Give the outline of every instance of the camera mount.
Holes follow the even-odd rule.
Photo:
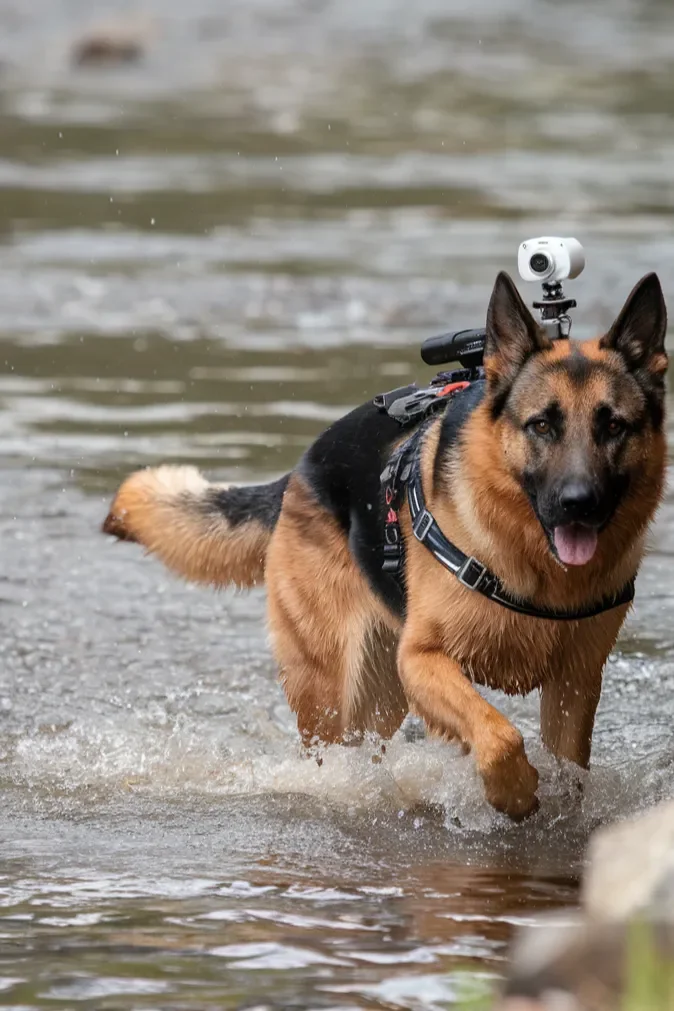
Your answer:
[[[580,243],[574,238],[543,237],[524,241],[518,249],[518,267],[520,275],[524,280],[541,282],[543,291],[542,299],[531,304],[539,311],[541,323],[551,339],[569,338],[572,322],[569,311],[577,306],[575,299],[566,297],[561,283],[564,279],[577,277],[583,270],[585,263],[584,251]],[[464,369],[474,370],[482,366],[487,333],[483,328],[444,333],[428,339],[421,345],[421,358],[427,365],[440,365],[458,361]]]
[[[568,314],[569,310],[577,306],[576,300],[564,296],[561,281],[551,282],[542,282],[543,296],[542,301],[533,301],[532,306],[540,312],[541,322],[552,339],[569,338],[572,321]]]

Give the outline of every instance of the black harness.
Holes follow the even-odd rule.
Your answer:
[[[437,561],[457,578],[461,585],[514,612],[532,617],[560,621],[575,621],[592,617],[633,601],[635,591],[633,578],[617,594],[604,598],[596,604],[574,611],[559,611],[539,607],[515,597],[506,590],[499,578],[473,556],[468,556],[449,541],[426,506],[421,473],[421,454],[424,434],[429,421],[442,408],[447,408],[449,400],[459,396],[475,381],[484,382],[483,374],[465,377],[466,370],[456,373],[442,373],[426,391],[408,387],[385,394],[375,400],[377,406],[386,411],[404,426],[414,424],[418,426],[413,435],[394,452],[381,476],[387,510],[385,523],[383,571],[395,579],[404,592],[404,549],[399,522],[399,512],[406,494],[415,538],[426,547]],[[412,408],[409,414],[405,408],[408,402]]]

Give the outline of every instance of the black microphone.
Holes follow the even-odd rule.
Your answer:
[[[421,359],[428,365],[440,365],[458,361],[465,368],[479,367],[483,364],[483,360],[487,331],[483,328],[444,333],[427,339],[421,346]]]

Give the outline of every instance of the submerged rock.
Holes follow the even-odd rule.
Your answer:
[[[78,66],[112,66],[137,62],[145,55],[149,41],[148,25],[140,22],[113,22],[93,27],[74,44],[72,51],[72,62]]]

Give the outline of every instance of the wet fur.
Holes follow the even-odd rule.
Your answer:
[[[161,468],[138,472],[123,482],[103,529],[119,538],[138,541],[183,577],[216,585],[267,583],[270,630],[281,679],[304,742],[347,742],[371,730],[387,738],[397,730],[409,708],[424,718],[430,730],[473,751],[489,802],[517,819],[535,810],[538,775],[527,760],[520,732],[474,690],[471,681],[517,695],[541,689],[541,737],[553,754],[587,766],[603,668],[627,613],[627,605],[581,622],[545,621],[513,613],[462,587],[412,536],[406,506],[401,513],[405,550],[406,607],[382,580],[378,547],[383,522],[379,475],[400,433],[394,422],[365,405],[324,432],[290,476],[256,489],[229,489],[208,484],[193,468]],[[571,611],[621,589],[640,567],[647,529],[662,496],[666,453],[663,425],[664,303],[648,277],[635,289],[611,331],[599,341],[550,343],[524,307],[509,279],[500,275],[489,307],[487,356],[488,394],[465,417],[459,439],[450,440],[442,416],[426,432],[422,454],[423,482],[429,508],[452,541],[492,569],[512,593],[546,607]],[[538,446],[522,427],[528,415],[557,403],[573,445],[585,438],[587,465],[630,476],[591,561],[582,567],[561,568],[527,492],[527,483],[564,465],[560,448]],[[604,401],[617,405],[631,423],[622,446],[599,447],[586,435]],[[645,349],[651,332],[663,333]]]
[[[279,515],[287,477],[268,485],[237,489],[209,483],[196,468],[187,466],[162,466],[137,472],[124,482],[103,525],[103,532],[124,540],[141,543],[149,553],[155,554],[172,571],[188,580],[219,587],[231,584],[241,587],[251,587],[264,580],[266,555],[273,528]]]

